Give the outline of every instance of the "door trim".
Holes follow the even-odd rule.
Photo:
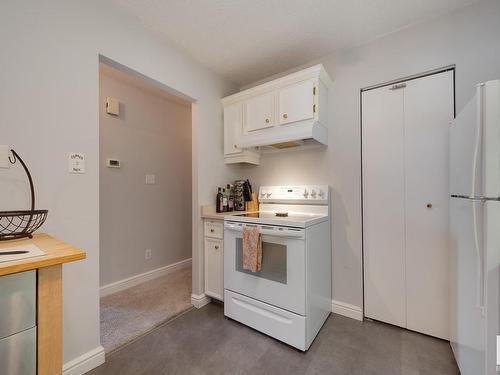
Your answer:
[[[360,152],[360,189],[361,207],[360,205],[361,213],[361,228],[362,232],[361,236],[362,246],[361,258],[362,264],[362,303],[361,312],[362,320],[366,319],[365,310],[365,257],[364,238],[365,234],[364,221],[364,213],[363,209],[364,205],[363,186],[363,127],[362,116],[363,114],[362,99],[363,92],[383,87],[397,84],[441,73],[448,71],[452,71],[453,79],[453,103],[454,117],[456,117],[456,67],[455,63],[450,65],[434,69],[417,74],[396,79],[382,83],[369,86],[360,89],[359,99],[360,103]]]

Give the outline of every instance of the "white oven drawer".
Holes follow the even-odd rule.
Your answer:
[[[223,226],[222,222],[213,221],[209,220],[205,220],[204,229],[205,236],[208,237],[216,238],[221,239],[223,238]]]
[[[228,290],[224,290],[224,314],[228,317],[295,347],[303,351],[307,350],[306,345],[306,319],[305,317],[267,304]]]

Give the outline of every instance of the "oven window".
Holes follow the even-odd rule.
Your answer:
[[[260,271],[254,273],[248,270],[243,269],[243,242],[241,238],[236,238],[236,271],[246,273],[261,278],[285,284],[287,283],[287,256],[286,245],[262,241],[262,267]]]

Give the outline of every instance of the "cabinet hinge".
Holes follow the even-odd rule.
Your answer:
[[[316,110],[316,106],[314,103],[313,107],[313,111],[315,114]]]
[[[313,95],[316,95],[316,87],[313,87]]]

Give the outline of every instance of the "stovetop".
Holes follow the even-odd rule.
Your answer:
[[[261,211],[252,213],[248,213],[236,215],[224,216],[226,221],[240,222],[267,225],[298,227],[302,228],[328,220],[328,214],[312,213],[297,213],[280,210],[275,212],[271,211]],[[285,212],[288,216],[282,216]]]

